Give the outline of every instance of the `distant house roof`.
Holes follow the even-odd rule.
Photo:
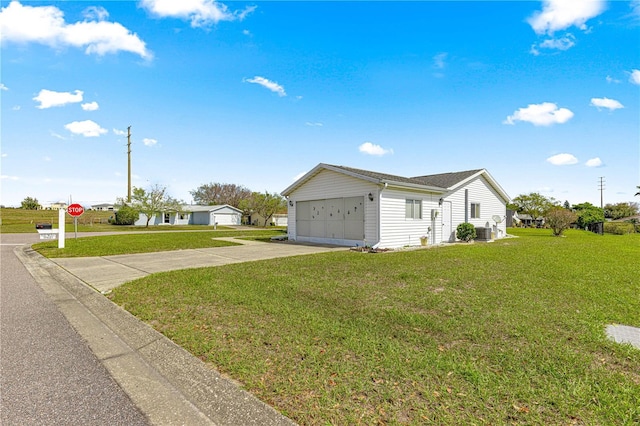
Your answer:
[[[209,205],[205,206],[201,205],[182,205],[181,207],[183,212],[214,212],[226,208],[234,210],[238,212],[238,213],[242,213],[242,210],[227,204],[222,205]]]
[[[286,197],[303,184],[319,173],[323,170],[329,170],[372,182],[376,184],[385,184],[398,187],[413,188],[439,193],[445,193],[453,190],[478,176],[483,175],[494,189],[505,201],[509,201],[509,197],[501,187],[485,169],[478,169],[456,172],[427,175],[415,177],[405,177],[342,166],[321,163],[287,188],[281,194]]]

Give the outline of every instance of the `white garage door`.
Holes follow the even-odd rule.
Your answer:
[[[298,237],[307,237],[314,240],[331,240],[336,243],[340,240],[350,240],[360,241],[364,239],[364,197],[349,197],[307,201],[300,201],[296,203],[296,228]]]

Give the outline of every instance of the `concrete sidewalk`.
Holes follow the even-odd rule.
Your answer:
[[[310,246],[287,243],[263,243],[242,241],[243,245],[217,248],[91,258],[61,259],[46,259],[27,246],[17,247],[14,251],[31,274],[112,376],[151,423],[157,425],[295,425],[292,421],[239,387],[236,383],[222,376],[215,370],[95,291],[105,292],[125,282],[156,272],[233,263],[346,249],[344,248]]]

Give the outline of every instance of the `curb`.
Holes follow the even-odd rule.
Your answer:
[[[80,280],[27,246],[14,248],[15,253],[43,290],[52,300],[115,380],[153,425],[295,425],[295,423],[218,373],[169,339],[112,302]]]

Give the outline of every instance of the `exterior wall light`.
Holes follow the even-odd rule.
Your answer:
[[[368,195],[368,197],[369,201],[373,201],[374,198],[372,193],[370,192]]]

